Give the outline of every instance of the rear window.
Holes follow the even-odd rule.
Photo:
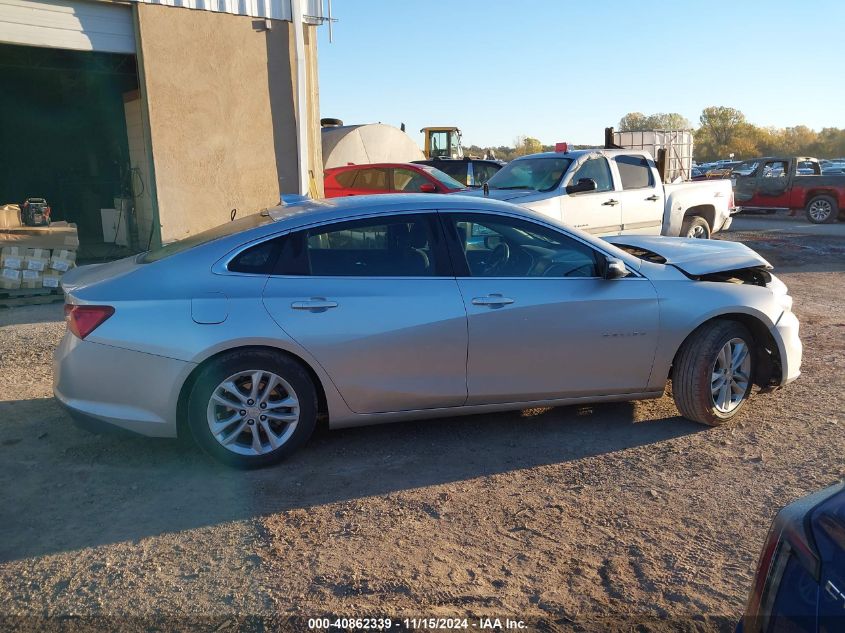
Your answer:
[[[168,244],[141,254],[138,259],[138,263],[151,263],[218,239],[222,238],[263,225],[270,224],[272,220],[266,212],[260,212],[218,226],[208,230]]]

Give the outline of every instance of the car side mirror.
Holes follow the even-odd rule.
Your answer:
[[[422,193],[437,193],[437,188],[434,184],[430,183],[424,183],[420,185],[419,191]]]
[[[607,257],[605,261],[606,263],[603,276],[604,278],[609,280],[622,278],[627,276],[629,272],[622,260],[612,257]]]
[[[591,178],[580,178],[576,184],[571,184],[566,187],[567,194],[572,194],[577,193],[588,192],[597,190],[597,184],[595,180]]]

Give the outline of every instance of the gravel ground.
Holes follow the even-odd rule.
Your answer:
[[[845,242],[844,238],[742,231],[723,237],[745,241],[771,259],[794,297],[805,346],[803,377],[783,390],[755,397],[740,419],[730,426],[711,429],[680,419],[670,397],[639,403],[526,411],[320,433],[299,453],[280,466],[253,473],[223,469],[187,444],[171,441],[92,435],[76,428],[51,399],[51,353],[63,333],[60,304],[0,311],[0,629],[39,629],[48,617],[61,630],[301,629],[306,623],[286,624],[286,616],[465,616],[521,619],[536,630],[730,630],[741,612],[765,532],[778,507],[843,477],[845,320]]]

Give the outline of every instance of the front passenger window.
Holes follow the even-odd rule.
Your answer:
[[[551,228],[516,218],[483,214],[453,214],[451,220],[471,277],[515,277],[580,278],[599,277],[598,254],[593,248]]]
[[[601,192],[612,191],[614,187],[610,170],[607,160],[604,158],[593,158],[586,161],[577,169],[570,180],[570,184],[576,184],[580,179],[589,178],[594,180],[598,186],[595,192]]]

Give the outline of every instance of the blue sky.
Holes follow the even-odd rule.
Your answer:
[[[328,44],[328,27],[319,28],[320,113],[351,123],[381,122],[397,125],[404,121],[411,136],[421,144],[420,128],[427,125],[457,125],[463,132],[465,145],[511,145],[518,135],[534,136],[547,144],[565,140],[574,143],[600,143],[606,126],[615,125],[625,112],[680,112],[696,125],[703,106],[724,105],[740,109],[753,124],[783,127],[804,124],[812,128],[845,126],[845,0],[808,0],[674,0],[524,0],[520,2],[497,0],[333,0],[334,43]]]

